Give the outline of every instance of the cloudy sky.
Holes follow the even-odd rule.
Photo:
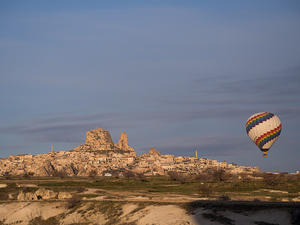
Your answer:
[[[140,154],[147,152],[150,147],[156,147],[161,153],[188,156],[193,155],[196,148],[201,157],[236,163],[242,165],[258,166],[264,171],[300,171],[300,131],[300,2],[296,0],[200,1],[155,0],[139,1],[63,1],[0,1],[0,157],[6,157],[12,154],[33,153],[47,153],[52,143],[55,150],[69,150],[83,143],[86,131],[100,127],[109,130],[115,143],[124,129],[127,133],[130,145]],[[283,127],[282,135],[273,146],[267,159],[262,158],[262,154],[246,135],[245,123],[249,116],[260,111],[273,112],[280,117]]]

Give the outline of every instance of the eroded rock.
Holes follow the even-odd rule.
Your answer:
[[[113,142],[110,134],[108,131],[101,128],[99,128],[87,132],[85,144],[81,145],[76,148],[73,149],[76,150],[114,150],[115,148],[115,146]]]
[[[68,192],[59,192],[57,198],[60,200],[68,199],[72,198],[72,194]]]
[[[120,150],[133,151],[134,151],[134,149],[128,145],[128,141],[126,132],[124,130],[121,134],[120,139],[119,137],[118,145],[116,145],[118,149],[119,148]]]

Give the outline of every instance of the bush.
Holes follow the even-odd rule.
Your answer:
[[[177,181],[183,184],[186,183],[186,176],[183,175],[175,171],[169,171],[168,174],[171,180],[176,181]]]
[[[252,182],[252,179],[246,174],[241,175],[242,178],[241,179],[242,182],[248,184]]]
[[[137,176],[137,178],[139,181],[146,182],[148,181],[146,177],[143,173],[138,173]]]
[[[209,185],[205,184],[203,184],[199,186],[198,190],[200,195],[202,195],[206,197],[209,197],[213,192]]]
[[[30,178],[30,177],[28,173],[25,173],[21,176],[24,176],[22,177],[26,179]]]
[[[227,181],[231,179],[234,179],[235,177],[228,173],[223,169],[215,168],[208,168],[201,173],[196,176],[196,179],[201,181],[210,182],[220,182]]]
[[[84,187],[80,186],[76,188],[76,191],[79,193],[81,193],[85,191],[87,189]]]
[[[9,198],[8,193],[3,191],[0,191],[0,198],[1,202],[3,200],[8,200]]]
[[[135,177],[135,176],[134,172],[133,172],[129,170],[128,170],[123,173],[124,177],[128,179],[129,180],[131,178]]]
[[[5,172],[3,175],[4,178],[8,180],[12,179],[12,175],[8,172]]]
[[[59,177],[63,179],[64,178],[68,176],[65,170],[54,170],[53,173],[54,178],[55,177]]]
[[[205,182],[209,181],[209,174],[204,172],[201,173],[197,175],[196,176],[195,178],[196,180]]]
[[[229,180],[230,176],[224,169],[216,169],[212,171],[212,176],[213,176],[215,181],[220,182]]]
[[[297,182],[298,181],[299,183],[300,179],[300,174],[286,174],[285,176],[286,182]]]
[[[265,183],[266,184],[270,186],[275,186],[279,184],[280,184],[282,176],[281,178],[280,175],[277,174],[265,173],[263,175],[263,180]]]
[[[90,171],[88,176],[91,178],[95,178],[97,175],[97,171],[94,169]]]
[[[28,224],[31,225],[59,225],[59,221],[54,217],[51,217],[45,220],[40,216],[35,218],[31,220],[30,220]]]
[[[81,203],[81,198],[77,195],[73,195],[69,200],[68,198],[67,205],[67,209],[69,209],[73,208],[79,204]]]

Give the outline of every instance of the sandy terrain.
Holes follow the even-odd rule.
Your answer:
[[[258,194],[265,191],[274,195],[281,194],[285,195],[290,194],[285,191],[274,190],[270,189],[262,189],[249,193],[233,193],[227,192],[230,196],[231,201],[225,200],[219,200],[216,196],[207,198],[203,198],[196,194],[185,195],[178,193],[164,193],[143,191],[113,190],[97,188],[85,188],[80,190],[75,189],[69,192],[73,194],[82,196],[81,200],[70,208],[67,207],[69,200],[65,198],[57,198],[53,199],[46,198],[46,193],[45,191],[42,200],[28,201],[24,198],[20,199],[16,197],[0,202],[0,225],[5,224],[15,224],[26,225],[35,220],[35,224],[40,224],[39,220],[48,225],[55,224],[67,225],[71,224],[84,225],[88,224],[133,225],[209,225],[295,225],[296,223],[292,223],[294,217],[292,213],[296,211],[298,224],[300,224],[300,204],[298,203],[299,195],[293,194],[293,203],[289,197],[286,203],[282,202],[270,202],[270,196],[263,196]],[[36,188],[37,186],[30,183],[21,183],[16,186],[24,188]],[[6,188],[6,185],[2,185],[1,188]]]
[[[4,203],[0,204],[0,221],[5,221],[5,224],[28,224],[28,221],[40,216],[45,219],[47,219],[51,217],[56,216],[64,212],[65,210],[61,203],[57,202],[50,203],[44,202],[14,202],[12,203],[7,203],[9,204]]]
[[[66,202],[13,202],[9,203],[0,203],[0,220],[6,224],[18,224],[25,225],[35,218],[40,217],[44,220],[55,217],[60,224],[66,224],[83,223],[104,225],[105,223],[114,224],[159,225],[222,225],[255,225],[264,222],[267,224],[292,225],[291,220],[291,215],[290,210],[283,208],[276,209],[248,210],[238,211],[232,210],[201,207],[194,209],[192,213],[188,213],[185,209],[175,204],[165,204],[161,205],[145,203],[138,203],[94,202],[83,202],[77,207],[69,209],[66,208]]]

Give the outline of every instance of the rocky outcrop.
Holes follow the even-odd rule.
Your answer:
[[[110,134],[108,131],[101,128],[99,128],[87,132],[85,144],[81,145],[74,149],[75,150],[115,150],[115,146],[113,142]]]
[[[72,198],[72,194],[68,192],[59,192],[57,198],[60,200],[68,199]]]
[[[37,199],[37,195],[36,197],[35,193],[29,192],[23,193],[25,192],[21,191],[20,192],[17,197],[17,200],[24,201],[38,200]]]
[[[17,197],[17,200],[22,201],[42,200],[51,200],[60,199],[58,200],[70,199],[72,196],[72,194],[68,192],[54,192],[54,191],[43,188],[41,188],[33,192],[26,192],[20,191]]]
[[[130,151],[134,151],[134,149],[128,145],[128,141],[126,132],[124,131],[122,132],[117,145],[115,146],[121,150]]]
[[[99,151],[106,150],[118,150],[129,151],[134,152],[134,149],[128,145],[128,143],[127,134],[123,131],[121,135],[118,144],[114,144],[110,135],[109,131],[105,130],[101,128],[99,128],[87,132],[85,144],[79,146],[73,149],[76,151],[94,151],[101,150]],[[48,169],[49,171],[49,167],[48,165]]]
[[[149,150],[148,154],[153,155],[160,155],[159,151],[153,147],[150,149]]]
[[[41,199],[45,200],[56,199],[57,197],[57,193],[51,190],[45,189],[46,188],[42,188],[38,189],[35,193],[35,194],[37,197],[37,199]]]

